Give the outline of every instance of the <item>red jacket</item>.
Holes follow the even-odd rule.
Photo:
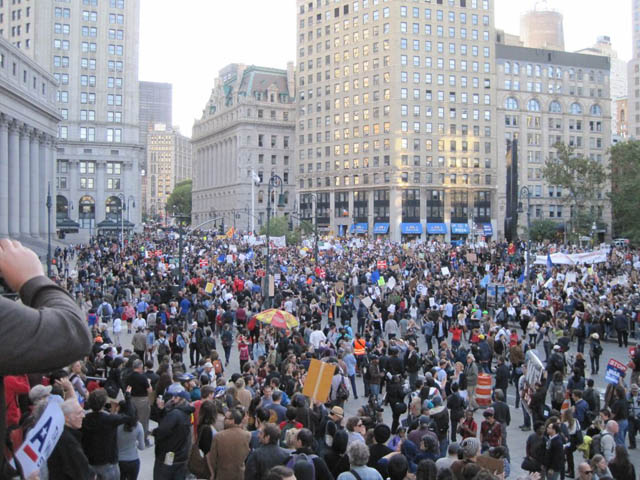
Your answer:
[[[17,425],[20,421],[21,413],[18,403],[17,395],[29,394],[30,387],[27,375],[20,375],[18,376],[5,376],[4,379],[5,398],[6,408],[7,426]]]

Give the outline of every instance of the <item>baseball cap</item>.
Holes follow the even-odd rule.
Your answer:
[[[211,362],[207,362],[203,365],[204,367],[205,368],[213,368],[213,366]]]
[[[494,412],[495,413],[493,408],[489,407],[483,412],[483,416],[487,417],[490,416],[494,416]]]
[[[189,402],[191,401],[191,397],[188,391],[183,391],[181,392],[180,392],[176,395],[175,396],[179,398],[181,398]]]
[[[28,395],[31,402],[35,403],[47,397],[51,393],[52,389],[52,385],[46,386],[39,384],[32,387]]]

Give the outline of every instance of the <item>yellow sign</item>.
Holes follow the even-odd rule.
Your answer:
[[[311,399],[323,403],[328,400],[331,388],[331,385],[336,366],[316,359],[312,359],[303,389],[303,394],[307,396]]]
[[[205,289],[205,293],[210,294],[212,294],[213,293],[214,285],[212,282],[208,282],[206,285]]]

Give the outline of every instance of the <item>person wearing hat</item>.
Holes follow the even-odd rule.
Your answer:
[[[319,431],[321,436],[320,441],[323,442],[327,449],[333,445],[333,438],[336,432],[342,429],[342,423],[344,416],[344,410],[338,406],[333,406],[330,410],[324,421],[321,424]]]
[[[597,375],[599,371],[599,362],[600,356],[603,352],[603,348],[600,342],[600,337],[598,333],[592,333],[590,336],[590,342],[589,351],[591,366],[591,375]]]
[[[485,420],[481,423],[480,432],[480,438],[482,450],[483,452],[487,450],[491,447],[497,447],[501,445],[503,433],[501,424],[495,420],[493,408],[489,407],[483,413]]]
[[[155,449],[154,478],[185,478],[187,474],[187,463],[191,446],[191,415],[195,410],[190,404],[190,394],[183,389],[172,395],[168,395],[166,403],[160,400],[158,406],[164,411],[157,427],[152,431],[155,441]]]

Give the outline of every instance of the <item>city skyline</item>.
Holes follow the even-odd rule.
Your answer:
[[[274,9],[271,3],[258,0],[247,0],[225,4],[223,8],[205,0],[192,0],[192,9],[176,10],[169,0],[142,0],[140,34],[140,81],[170,82],[174,87],[174,124],[180,128],[182,134],[190,137],[194,120],[199,119],[220,69],[231,63],[255,64],[285,69],[287,61],[293,61],[296,55],[295,28],[295,5],[285,0],[276,0],[283,5],[283,9]],[[628,18],[629,0],[619,2],[618,8],[605,10],[595,8],[602,4],[593,0],[549,0],[548,6],[564,14],[565,43],[567,51],[573,51],[593,45],[599,35],[609,35],[620,58],[627,61],[631,58],[631,23]],[[524,0],[516,2],[508,0],[494,0],[495,6],[496,28],[512,34],[519,34],[520,15],[534,7],[538,0]],[[212,54],[210,61],[193,62],[191,56],[183,54],[185,49],[199,48],[205,42],[210,42]],[[255,44],[250,41],[239,41],[237,23],[228,21],[228,17],[244,19],[245,29],[254,32],[246,38],[270,38],[269,43]],[[169,37],[163,26],[170,23],[178,29]],[[203,14],[196,17],[190,15],[196,8]],[[225,45],[221,52],[214,49],[217,44]],[[580,16],[570,14],[580,6]],[[221,20],[215,19],[223,9],[225,14]],[[167,57],[174,67],[166,69]],[[272,31],[272,25],[278,25],[277,34]],[[251,16],[245,15],[248,10],[253,12]]]

